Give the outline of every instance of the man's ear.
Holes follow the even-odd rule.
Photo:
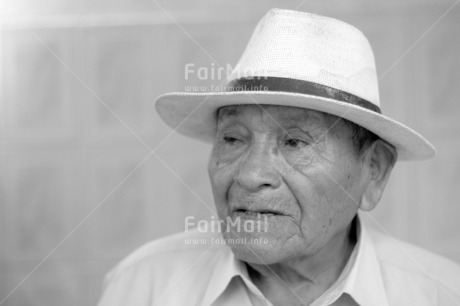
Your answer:
[[[397,153],[394,147],[383,140],[379,139],[372,144],[365,153],[363,162],[365,162],[363,166],[367,168],[369,179],[360,204],[360,208],[365,211],[369,211],[375,208],[380,200],[392,170],[397,160]]]

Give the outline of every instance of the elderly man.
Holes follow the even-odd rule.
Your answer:
[[[212,227],[183,233],[147,244],[123,261],[109,273],[100,305],[417,305],[460,305],[460,268],[452,262],[381,234],[372,232],[360,222],[358,210],[370,211],[378,204],[396,159],[420,159],[434,156],[434,149],[428,141],[409,128],[381,114],[373,54],[365,37],[354,27],[334,19],[299,12],[273,9],[260,21],[224,92],[204,93],[170,93],[158,98],[156,108],[165,122],[182,134],[214,143],[208,169],[217,210],[220,221]]]

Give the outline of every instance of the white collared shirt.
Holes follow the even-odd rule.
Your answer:
[[[197,231],[178,234],[148,243],[119,263],[106,277],[105,288],[98,306],[207,305],[214,305],[272,305],[250,279],[245,264],[236,258],[217,232],[202,233]],[[348,262],[336,282],[310,305],[356,305],[375,306],[414,305],[420,306],[431,305],[452,305],[460,306],[460,266],[444,258],[380,233],[371,231],[362,223],[358,222],[358,241]]]

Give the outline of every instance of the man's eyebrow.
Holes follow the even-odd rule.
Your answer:
[[[240,114],[242,112],[234,107],[227,107],[223,108],[220,108],[218,111],[217,119],[222,119],[223,116],[227,117],[231,117],[236,116]]]

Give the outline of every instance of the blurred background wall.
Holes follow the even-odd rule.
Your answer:
[[[411,126],[431,140],[438,149],[437,158],[426,162],[398,163],[381,204],[374,213],[364,215],[369,223],[393,235],[434,251],[460,262],[460,60],[460,3],[451,0],[357,1],[305,1],[117,0],[62,0],[56,1],[0,0],[1,31],[0,38],[0,305],[93,305],[97,302],[104,274],[119,260],[140,245],[152,239],[184,230],[184,216],[193,215],[198,219],[209,218],[213,204],[206,168],[210,147],[170,132],[154,112],[153,103],[155,96],[168,91],[183,91],[186,85],[210,85],[216,80],[184,79],[184,66],[189,63],[204,67],[235,65],[257,21],[272,7],[295,9],[336,17],[357,26],[368,36],[375,51],[384,113]]]

